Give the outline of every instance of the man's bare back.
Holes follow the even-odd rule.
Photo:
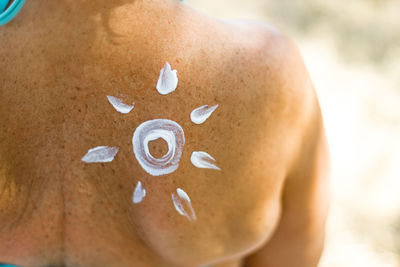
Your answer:
[[[220,266],[316,266],[322,249],[327,205],[327,152],[320,112],[311,82],[295,46],[284,36],[268,25],[246,22],[226,22],[209,17],[175,0],[34,1],[27,2],[20,15],[10,24],[0,29],[0,261],[27,266]],[[141,123],[155,119],[167,119],[177,122],[184,130],[185,142],[177,170],[167,175],[155,176],[145,171],[135,157],[132,148],[132,135]],[[156,85],[160,70],[167,61],[178,71],[179,86],[168,95],[158,94]],[[98,146],[118,147],[119,151],[112,162],[87,164],[81,160],[88,150]],[[189,196],[196,219],[191,221],[176,210],[170,197],[179,187]],[[221,170],[198,168],[191,163],[192,151],[203,151],[212,155]],[[204,123],[198,125],[191,122],[190,113],[201,105],[218,105],[216,109]],[[107,96],[116,96],[135,103],[133,111],[122,115],[107,101]],[[147,193],[140,203],[133,203],[132,196],[139,180]],[[166,145],[158,140],[150,144],[151,153],[159,157],[166,153]]]

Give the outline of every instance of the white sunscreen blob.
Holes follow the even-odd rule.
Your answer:
[[[113,96],[107,96],[107,98],[111,105],[119,112],[123,114],[126,114],[130,112],[134,107],[134,103],[131,105],[126,104],[120,99]]]
[[[193,151],[191,157],[191,161],[194,166],[198,168],[205,168],[209,169],[222,170],[217,166],[215,164],[215,160],[212,156],[205,152],[199,151]]]
[[[180,159],[182,154],[182,150],[185,143],[184,131],[178,123],[167,119],[156,119],[144,122],[137,127],[133,135],[132,141],[134,154],[139,163],[144,170],[151,175],[156,176],[165,175],[173,172],[178,169]],[[165,140],[168,146],[168,152],[160,158],[156,158],[152,156],[149,150],[149,142],[160,138]]]
[[[205,122],[218,107],[218,104],[210,107],[207,106],[209,105],[204,105],[200,107],[193,110],[190,115],[191,121],[196,124],[201,124]]]
[[[137,204],[138,203],[142,202],[142,201],[146,195],[146,191],[142,186],[142,184],[139,180],[134,191],[133,198],[133,203]]]
[[[81,160],[84,162],[89,163],[100,163],[109,162],[113,161],[114,157],[115,157],[119,150],[119,148],[117,147],[99,146],[88,150],[88,152],[83,156]]]
[[[162,95],[166,95],[174,91],[177,87],[178,83],[177,70],[172,70],[170,65],[167,61],[162,69],[161,69],[158,81],[157,82],[156,88],[158,92]]]
[[[184,216],[190,221],[194,221],[197,219],[194,211],[192,207],[190,198],[189,197],[186,193],[186,192],[179,188],[176,190],[176,194],[172,192],[171,196],[174,206],[178,213]]]

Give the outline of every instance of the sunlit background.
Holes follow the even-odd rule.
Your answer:
[[[372,267],[400,266],[400,4],[399,0],[229,0],[187,0],[187,3],[210,14],[223,18],[234,18],[262,20],[273,24],[296,40],[317,89],[323,112],[332,156],[332,205],[327,228],[326,248],[319,267],[353,267],[357,266]]]

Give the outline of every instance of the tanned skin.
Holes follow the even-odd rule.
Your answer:
[[[321,114],[313,86],[297,49],[291,40],[266,23],[223,21],[207,16],[176,0],[30,0],[11,23],[0,28],[0,261],[31,267],[52,266],[134,267],[183,266],[312,267],[317,265],[323,247],[325,222],[328,204],[328,154]],[[134,157],[131,142],[134,129],[143,122],[155,118],[172,119],[184,128],[186,140],[178,170],[166,176],[154,177],[144,171]],[[167,60],[178,72],[179,84],[176,91],[166,96],[159,95],[155,88],[159,72]],[[104,145],[121,147],[112,163],[86,164],[80,160],[90,148]],[[191,222],[176,212],[171,200],[171,195],[179,186],[190,196],[198,220]],[[221,171],[195,168],[190,162],[191,151],[205,151],[215,158]],[[205,104],[220,106],[203,125],[195,125],[190,120],[190,111]],[[135,109],[127,115],[119,114],[107,101],[107,94],[135,102]],[[132,193],[139,179],[148,192],[141,204],[132,204]],[[166,150],[164,142],[151,142],[151,152],[160,157]]]

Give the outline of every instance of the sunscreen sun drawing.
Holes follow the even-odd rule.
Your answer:
[[[132,137],[132,145],[134,156],[144,171],[153,176],[163,176],[174,172],[178,169],[185,141],[184,129],[176,122],[168,119],[153,119],[141,123],[135,130]],[[178,81],[177,70],[172,70],[170,65],[167,61],[161,70],[156,86],[158,93],[162,95],[167,95],[175,91],[178,86]],[[80,160],[86,163],[101,163],[112,162],[118,153],[119,148],[101,145],[90,149]],[[197,218],[188,195],[182,188],[178,188],[171,195],[172,202],[178,214],[184,216],[190,221],[195,221]],[[203,151],[193,151],[190,158],[192,165],[198,168],[203,168],[221,171],[221,169],[216,165],[216,160],[210,155]],[[193,123],[198,125],[204,123],[218,107],[218,104],[213,106],[204,105],[196,108],[190,113],[190,118]],[[149,143],[160,138],[167,142],[168,152],[159,159],[150,154]],[[114,108],[118,112],[122,114],[129,114],[134,108],[134,103],[130,104],[125,103],[119,98],[112,96],[106,96],[109,102]],[[146,190],[143,186],[142,182],[138,181],[133,193],[132,202],[135,204],[142,202],[146,196]]]

